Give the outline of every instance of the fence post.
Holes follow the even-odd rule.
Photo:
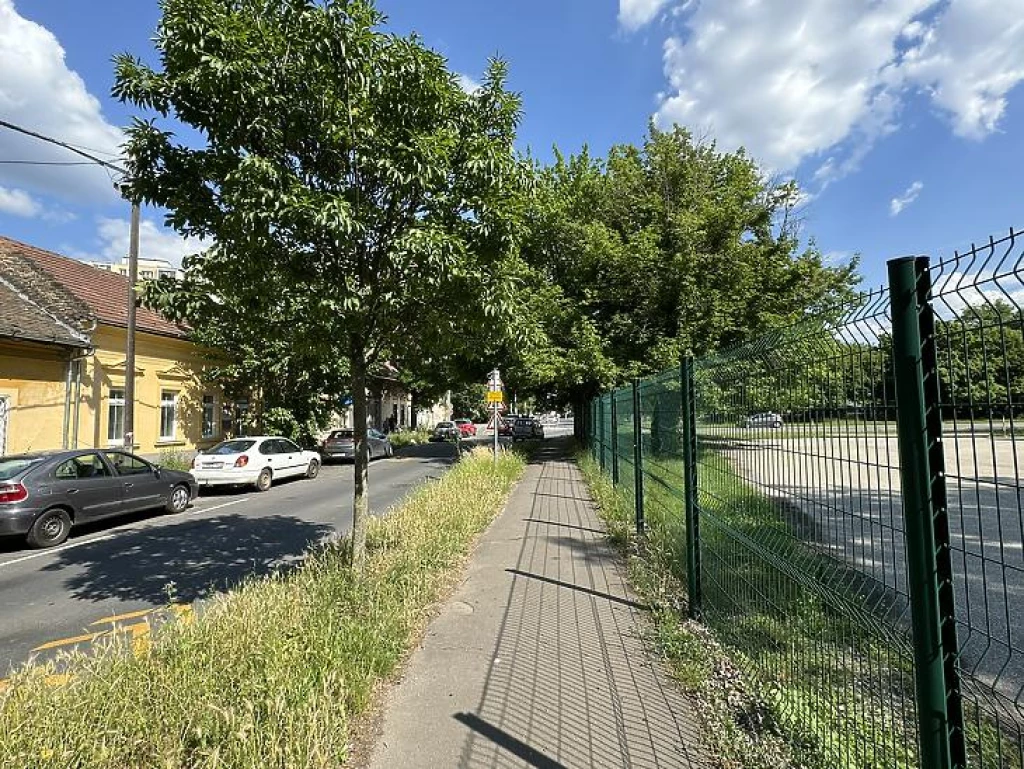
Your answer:
[[[911,605],[921,766],[937,769],[960,769],[967,765],[957,659],[957,646],[941,426],[937,364],[928,257],[905,257],[888,261],[893,330],[893,353],[896,384],[897,420],[909,591]]]
[[[613,485],[618,485],[619,479],[618,445],[617,428],[618,415],[617,414],[617,401],[614,390],[612,391],[610,400],[611,422],[611,441],[612,463],[612,479]]]
[[[639,535],[643,535],[645,530],[644,498],[643,487],[642,419],[640,389],[640,378],[634,378],[632,385],[633,407],[634,469],[636,529]]]
[[[604,410],[605,412],[604,396],[601,396],[598,401],[599,406],[598,413],[599,453],[599,462],[602,473],[605,471],[605,438],[605,429]]]
[[[698,476],[697,471],[697,442],[695,396],[695,391],[692,356],[687,355],[682,359],[680,375],[685,509],[688,595],[689,616],[693,619],[699,618],[701,613],[699,507],[697,493]]]

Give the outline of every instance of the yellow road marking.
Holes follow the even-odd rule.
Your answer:
[[[155,609],[145,609],[126,613],[114,615],[100,619],[90,623],[90,626],[106,623],[114,623],[125,620],[144,616],[153,612]]]
[[[91,633],[73,637],[61,639],[45,643],[32,649],[33,652],[45,650],[93,640],[102,633]]]

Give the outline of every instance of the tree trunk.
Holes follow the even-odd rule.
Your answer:
[[[354,491],[351,545],[351,564],[357,571],[362,571],[365,563],[365,554],[368,511],[368,479],[369,447],[367,439],[367,413],[368,403],[366,385],[366,372],[365,349],[361,340],[353,338],[351,344],[351,363],[353,414],[353,430],[355,446],[354,465]]]
[[[410,414],[409,425],[411,430],[415,431],[418,425],[417,412],[418,405],[417,402],[418,400],[415,392],[410,392]]]

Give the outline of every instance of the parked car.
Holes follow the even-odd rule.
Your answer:
[[[320,453],[324,460],[337,458],[342,459],[354,459],[355,451],[354,431],[350,429],[339,429],[331,431],[321,443],[320,448]],[[367,431],[367,440],[370,460],[379,457],[391,457],[394,453],[394,449],[388,436],[370,427]]]
[[[462,438],[476,437],[477,431],[476,425],[469,419],[457,419],[453,421],[458,428],[459,428]]]
[[[783,427],[783,421],[781,415],[773,412],[767,412],[750,415],[745,422],[745,427],[749,428],[768,427],[777,429]]]
[[[535,419],[531,417],[518,417],[513,424],[513,441],[544,437],[543,426]]]
[[[289,439],[279,436],[252,436],[223,441],[210,449],[199,453],[193,460],[192,472],[200,486],[231,485],[254,485],[258,491],[267,491],[275,480],[297,476],[315,478],[320,471],[321,459],[317,452],[303,450]]]
[[[431,442],[435,442],[460,439],[461,431],[455,423],[450,421],[443,421],[437,423],[429,439]]]
[[[40,548],[56,546],[64,542],[73,527],[82,523],[153,508],[163,508],[170,513],[181,513],[198,493],[197,480],[189,473],[160,467],[130,453],[118,450],[63,450],[0,457],[0,535],[24,535],[30,546]]]
[[[513,436],[513,420],[507,417],[502,417],[498,419],[498,432],[499,436]]]

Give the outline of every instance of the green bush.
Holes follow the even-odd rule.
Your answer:
[[[249,582],[209,602],[195,620],[171,622],[154,631],[152,643],[133,651],[126,640],[63,660],[71,678],[57,685],[46,679],[55,672],[52,666],[29,667],[15,674],[0,695],[0,765],[30,769],[37,767],[252,769],[267,767],[337,767],[346,760],[352,736],[348,730],[352,717],[367,707],[375,686],[392,673],[427,619],[429,607],[449,590],[476,536],[495,517],[525,465],[519,454],[503,453],[495,471],[490,455],[481,450],[470,454],[439,480],[421,487],[391,514],[370,520],[366,571],[358,575],[347,564],[345,541],[313,552],[299,569]]]
[[[423,428],[419,428],[415,430],[405,430],[390,434],[389,438],[393,446],[397,448],[409,445],[416,445],[428,442],[432,431]]]
[[[191,468],[192,456],[192,452],[183,451],[178,449],[165,449],[160,452],[157,463],[162,467],[174,470],[182,470],[186,471]]]

